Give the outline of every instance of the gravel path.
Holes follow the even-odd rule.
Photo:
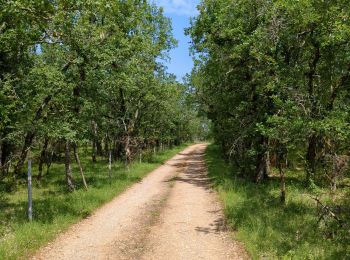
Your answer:
[[[98,210],[90,217],[73,226],[54,241],[37,252],[32,259],[119,259],[239,259],[248,259],[247,255],[242,247],[231,239],[232,235],[226,228],[220,204],[215,193],[210,189],[203,157],[206,145],[201,144],[191,146],[148,175],[142,182],[136,184],[115,199]]]

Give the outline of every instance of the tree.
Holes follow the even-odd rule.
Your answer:
[[[197,90],[202,107],[212,121],[214,136],[217,143],[221,145],[227,159],[234,162],[241,170],[242,174],[250,176],[259,182],[265,179],[269,170],[269,161],[270,153],[276,154],[276,150],[304,154],[306,177],[308,184],[317,177],[317,172],[329,154],[348,153],[340,143],[347,143],[349,123],[348,119],[349,75],[349,21],[349,7],[345,1],[322,2],[309,0],[297,1],[250,1],[240,0],[232,2],[207,0],[201,2],[199,16],[192,21],[192,25],[186,32],[192,36],[196,66],[192,74],[192,83]]]
[[[92,158],[95,162],[98,156],[107,156],[111,150],[116,160],[124,160],[128,165],[142,149],[164,146],[163,142],[178,144],[192,138],[191,129],[187,126],[194,114],[181,109],[185,97],[184,86],[176,82],[172,76],[166,74],[159,60],[167,57],[167,52],[177,43],[172,36],[170,20],[164,17],[161,9],[146,1],[109,1],[105,0],[93,1],[88,0],[78,1],[65,0],[49,1],[32,0],[28,2],[20,1],[5,1],[0,12],[0,97],[1,103],[0,148],[1,168],[4,176],[10,177],[14,180],[23,175],[24,164],[30,150],[40,150],[38,158],[39,172],[38,180],[42,178],[43,163],[50,148],[55,155],[64,152],[67,189],[71,191],[75,189],[72,172],[72,154],[78,166],[83,184],[87,190],[82,163],[79,156],[80,146],[92,144]]]

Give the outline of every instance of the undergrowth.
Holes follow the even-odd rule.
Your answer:
[[[279,199],[279,178],[273,176],[265,183],[257,185],[236,175],[234,169],[227,165],[221,158],[219,148],[211,144],[206,151],[206,159],[208,170],[214,186],[218,190],[225,209],[225,214],[231,226],[235,231],[234,239],[242,242],[253,259],[277,259],[350,259],[349,234],[345,227],[336,226],[332,220],[325,222],[318,222],[318,212],[317,203],[310,197],[317,196],[327,203],[334,203],[329,194],[329,188],[319,188],[314,190],[306,189],[302,177],[303,171],[288,170],[286,174],[287,194],[286,205],[281,205]],[[340,198],[338,202],[347,203],[344,199],[350,197],[348,191],[342,188],[336,196]]]
[[[93,164],[88,156],[82,156],[82,162],[89,187],[87,192],[83,189],[76,165],[72,165],[77,188],[75,192],[67,193],[63,164],[53,164],[48,175],[43,177],[40,183],[34,180],[33,187],[33,205],[34,211],[33,215],[34,221],[29,223],[27,219],[27,195],[26,184],[23,180],[22,184],[18,185],[15,191],[9,192],[3,182],[0,186],[0,259],[24,259],[31,255],[37,249],[56,237],[57,234],[65,230],[71,225],[88,216],[97,208],[109,201],[122,192],[132,184],[141,180],[144,176],[183,149],[187,145],[184,145],[165,151],[154,156],[147,162],[131,164],[128,168],[124,167],[123,163],[117,162],[113,164],[113,170],[112,179],[109,178],[108,171],[108,163],[104,158]],[[34,178],[36,174],[36,165],[33,166],[33,172]]]

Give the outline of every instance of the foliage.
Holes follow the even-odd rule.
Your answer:
[[[193,50],[195,54],[196,66],[192,74],[192,84],[197,90],[202,108],[213,122],[214,137],[224,150],[226,157],[234,161],[245,174],[249,174],[259,182],[266,175],[269,153],[283,146],[290,155],[297,150],[303,159],[298,161],[305,166],[308,180],[319,178],[318,169],[324,157],[349,153],[345,147],[349,142],[349,115],[350,53],[349,37],[350,33],[349,6],[347,1],[316,1],[312,0],[292,1],[249,1],[245,0],[229,1],[221,0],[217,1],[205,0],[199,5],[200,15],[192,21],[192,25],[187,31],[193,39]]]
[[[177,44],[172,35],[170,20],[163,15],[162,9],[147,1],[106,1],[36,0],[26,1],[17,0],[13,1],[1,1],[0,20],[0,159],[1,177],[13,181],[24,173],[24,164],[30,150],[42,150],[41,154],[33,158],[41,165],[45,162],[59,157],[66,146],[66,174],[69,178],[70,153],[78,147],[89,143],[93,146],[91,159],[95,161],[97,154],[107,156],[111,150],[114,160],[122,160],[128,163],[145,149],[174,145],[193,139],[196,126],[189,125],[196,115],[190,106],[183,107],[183,101],[186,97],[185,86],[177,82],[174,76],[166,73],[160,61],[167,58],[167,52]],[[68,183],[68,188],[72,189],[74,185]]]
[[[331,236],[321,236],[322,228],[315,226],[312,217],[312,206],[304,196],[307,191],[323,191],[320,201],[341,208],[340,212],[333,215],[343,219],[342,212],[347,211],[346,200],[337,200],[338,195],[349,198],[345,179],[349,173],[350,156],[348,147],[350,142],[349,100],[350,94],[350,7],[348,1],[326,1],[304,0],[295,1],[277,0],[272,1],[264,0],[202,0],[199,6],[200,14],[195,18],[187,32],[192,38],[192,50],[195,64],[190,81],[196,92],[201,111],[212,121],[213,136],[227,164],[234,167],[234,172],[224,176],[218,174],[217,179],[225,181],[223,194],[229,217],[254,256],[259,257],[271,257],[293,256],[297,258],[340,258],[349,254],[346,247],[349,236],[344,227],[332,223]],[[277,193],[276,171],[279,175],[280,203],[271,202],[271,194]],[[297,242],[294,238],[298,229],[303,229],[303,239]],[[246,180],[252,180],[258,184],[250,183]],[[238,180],[237,175],[244,178]]]
[[[0,216],[0,258],[26,254],[28,249],[36,249],[63,228],[83,217],[103,202],[108,200],[146,173],[155,164],[143,164],[134,168],[135,172],[130,174],[121,173],[112,180],[112,185],[108,187],[107,180],[103,176],[110,158],[114,165],[131,165],[134,160],[146,160],[156,153],[194,139],[198,128],[195,124],[196,111],[190,106],[183,106],[188,94],[185,85],[177,82],[175,76],[167,74],[161,60],[167,59],[169,50],[177,45],[173,37],[170,20],[164,16],[163,10],[150,1],[128,0],[97,0],[0,0],[0,188]],[[27,223],[25,211],[26,163],[30,159],[33,163],[34,181],[38,186],[33,188],[37,212],[34,218],[37,222]],[[79,172],[85,191],[81,187],[75,172]],[[27,237],[37,239],[30,242]],[[66,195],[67,189],[73,193]]]
[[[125,190],[131,185],[139,180],[158,166],[184,148],[186,144],[158,153],[154,156],[151,154],[150,160],[141,163],[137,162],[132,163],[127,170],[123,164],[124,163],[116,162],[112,164],[112,179],[109,178],[108,171],[108,165],[106,160],[101,160],[96,163],[92,163],[89,159],[89,154],[84,151],[82,158],[85,168],[87,182],[90,184],[88,192],[83,190],[82,183],[78,183],[79,190],[73,193],[67,193],[61,176],[63,175],[64,169],[59,163],[52,166],[52,172],[40,182],[35,181],[33,189],[34,222],[28,223],[26,214],[27,194],[24,186],[15,191],[10,192],[3,192],[4,184],[0,184],[0,259],[10,259],[27,258],[31,253],[51,240],[59,233],[66,229],[71,225],[88,216],[97,208]]]
[[[206,153],[206,160],[208,167],[208,171],[214,186],[218,191],[225,208],[225,214],[230,225],[235,231],[234,238],[242,242],[253,259],[269,258],[324,259],[343,259],[349,255],[349,239],[346,228],[336,231],[335,223],[324,223],[318,222],[319,218],[315,201],[310,196],[318,196],[327,202],[327,188],[312,192],[306,189],[300,177],[302,172],[294,170],[288,172],[287,182],[289,195],[285,204],[282,208],[278,200],[279,182],[276,176],[271,177],[268,182],[263,185],[257,185],[239,177],[236,170],[225,163],[220,157],[220,150],[218,146],[210,145]],[[332,205],[340,202],[338,201],[328,202]],[[346,221],[350,221],[350,217],[348,214]],[[350,206],[348,198],[346,204]]]

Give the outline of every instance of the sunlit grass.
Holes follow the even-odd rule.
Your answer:
[[[87,156],[82,158],[87,182],[89,186],[88,192],[83,189],[82,184],[78,170],[74,164],[73,170],[77,191],[68,194],[65,183],[64,164],[53,164],[48,176],[44,176],[40,183],[34,181],[33,188],[33,203],[34,211],[33,216],[34,220],[32,223],[28,223],[26,210],[27,206],[27,197],[26,184],[24,181],[18,186],[16,191],[10,192],[0,191],[0,259],[11,259],[26,258],[41,246],[54,238],[60,232],[65,230],[71,225],[88,216],[97,208],[110,200],[122,192],[132,184],[139,181],[146,175],[167,160],[183,149],[187,145],[183,145],[157,154],[148,162],[140,163],[136,162],[130,165],[128,169],[124,167],[123,163],[117,162],[113,164],[113,172],[111,180],[109,177],[107,160],[101,159],[96,163],[92,163]],[[36,168],[34,164],[33,171],[33,175],[36,175]]]
[[[287,171],[287,198],[286,205],[281,205],[279,201],[279,180],[273,176],[267,183],[258,185],[246,180],[236,177],[234,170],[226,165],[220,157],[220,151],[214,144],[207,149],[206,156],[210,176],[214,185],[219,192],[225,208],[225,214],[230,224],[235,231],[235,238],[243,243],[253,259],[278,259],[282,258],[289,259],[346,259],[350,254],[349,240],[339,235],[329,237],[329,227],[324,227],[318,223],[316,203],[311,199],[310,195],[322,197],[325,201],[329,194],[328,188],[311,191],[305,188],[303,183],[302,172],[292,171]]]

